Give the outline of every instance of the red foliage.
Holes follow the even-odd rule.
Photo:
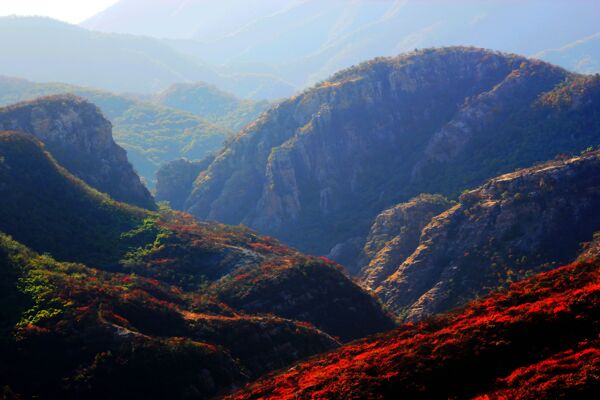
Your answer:
[[[336,263],[324,256],[320,256],[319,258],[324,262],[328,264],[335,265]]]
[[[564,267],[511,286],[509,290],[499,292],[452,314],[401,327],[394,332],[348,345],[339,350],[299,365],[283,373],[263,380],[234,395],[230,399],[362,399],[407,398],[414,399],[447,398],[520,399],[560,398],[589,393],[600,384],[600,352],[598,345],[600,302],[600,262],[589,262]]]

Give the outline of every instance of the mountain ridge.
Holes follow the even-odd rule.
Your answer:
[[[551,159],[559,152],[578,152],[599,142],[597,134],[600,121],[593,111],[600,98],[598,77],[574,75],[558,67],[524,57],[474,48],[452,47],[418,51],[397,57],[376,59],[336,74],[330,79],[273,107],[226,145],[210,166],[199,175],[184,208],[199,217],[233,224],[242,223],[313,254],[328,254],[334,248],[347,247],[350,254],[339,254],[337,260],[350,259],[358,251],[352,243],[365,239],[372,220],[382,210],[423,193],[438,193],[451,197],[496,175]]]
[[[373,282],[372,274],[378,277],[379,282],[371,286],[389,308],[399,314],[407,321],[415,321],[429,315],[447,311],[460,306],[469,300],[512,282],[520,280],[533,273],[550,269],[575,260],[583,243],[591,241],[595,232],[600,231],[600,220],[596,211],[600,198],[600,182],[597,178],[600,167],[600,151],[590,151],[576,157],[556,160],[493,178],[480,187],[463,193],[456,204],[434,217],[423,227],[419,238],[409,251],[394,259],[381,257],[380,264],[372,263],[363,269],[364,282]],[[398,243],[388,242],[387,252],[397,251]]]

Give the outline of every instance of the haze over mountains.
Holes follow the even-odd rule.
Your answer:
[[[141,96],[144,100],[131,95],[121,95],[92,88],[56,83],[36,83],[21,79],[0,76],[0,107],[18,102],[32,100],[36,97],[71,93],[84,98],[98,106],[106,118],[112,122],[115,139],[128,153],[128,157],[149,188],[154,188],[156,172],[162,164],[180,158],[186,158],[192,160],[204,159],[221,148],[224,142],[237,130],[250,122],[270,105],[265,101],[242,100],[213,86],[202,83],[190,84],[178,84],[152,96]]]
[[[47,18],[35,17],[0,17],[0,49],[5,55],[5,61],[0,69],[2,75],[24,78],[38,82],[60,82],[118,92],[152,93],[163,90],[174,83],[203,81],[215,84],[240,96],[257,99],[282,97],[293,92],[293,88],[277,78],[252,74],[223,75],[204,63],[183,54],[155,38],[118,34],[107,34],[93,31]]]
[[[585,0],[470,1],[366,0],[122,0],[78,27],[41,17],[0,17],[0,292],[0,399],[288,399],[529,400],[550,399],[589,400],[600,389],[600,96],[598,2]]]
[[[172,39],[167,42],[179,50],[212,64],[226,66],[237,72],[248,71],[276,74],[300,88],[326,78],[338,70],[377,56],[390,56],[422,47],[457,45],[470,45],[532,56],[536,55],[570,69],[586,73],[598,71],[598,41],[589,38],[599,33],[597,18],[600,8],[597,2],[586,0],[573,2],[536,0],[524,2],[495,0],[482,2],[472,1],[364,0],[316,0],[258,1],[227,0],[216,2],[201,0],[186,1],[138,0],[122,0],[107,10],[84,22],[83,26],[100,31],[130,33]]]
[[[417,48],[456,45],[470,45],[538,57],[577,72],[592,73],[600,70],[597,17],[600,6],[593,0],[581,0],[574,3],[557,0],[462,2],[399,0],[298,0],[249,2],[240,0],[208,1],[123,0],[81,24],[90,31],[55,21],[36,18],[0,18],[0,49],[6,56],[0,74],[19,77],[41,82],[62,82],[120,92],[154,92],[163,90],[173,83],[204,81],[243,98],[262,99],[277,99],[288,96],[329,76],[339,70],[378,56],[391,56]],[[57,43],[61,43],[59,57],[54,50]],[[84,61],[85,68],[77,68]]]

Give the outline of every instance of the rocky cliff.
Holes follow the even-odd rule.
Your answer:
[[[111,122],[105,119],[96,106],[82,99],[68,95],[47,97],[6,107],[0,109],[0,130],[20,131],[34,135],[45,144],[46,148],[62,166],[94,188],[108,194],[116,200],[151,209],[155,208],[154,201],[129,162],[125,151],[113,141]]]
[[[278,238],[303,250],[317,254],[332,254],[339,260],[347,260],[344,249],[355,250],[358,242],[365,240],[373,220],[381,211],[422,193],[437,193],[453,196],[494,176],[550,159],[560,152],[577,152],[600,142],[600,117],[596,111],[600,102],[600,78],[576,76],[551,65],[522,57],[471,48],[447,48],[420,51],[394,58],[378,59],[341,72],[313,88],[274,107],[248,127],[219,154],[211,165],[197,180],[184,208],[197,216],[233,224],[242,223]]]
[[[395,271],[398,265],[416,250],[424,227],[430,223],[433,217],[450,208],[454,203],[439,195],[427,195],[423,194],[407,202],[403,203],[384,211],[376,218],[368,236],[359,261],[361,268],[361,279],[368,288],[374,289]]]
[[[589,152],[577,157],[558,160],[495,178],[478,188],[461,195],[459,203],[437,216],[423,229],[414,252],[403,259],[383,260],[377,259],[362,271],[368,284],[381,270],[394,271],[376,286],[375,291],[389,307],[407,320],[417,320],[428,315],[449,310],[463,304],[467,301],[504,285],[521,279],[537,271],[550,269],[575,259],[581,250],[581,244],[592,240],[594,232],[600,230],[600,152]]]

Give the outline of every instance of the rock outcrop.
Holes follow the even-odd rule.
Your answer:
[[[384,264],[384,270],[396,270],[375,288],[376,292],[388,307],[405,319],[413,321],[460,306],[469,300],[510,283],[522,279],[532,273],[553,268],[574,260],[580,252],[582,243],[589,242],[600,228],[600,152],[589,152],[577,157],[558,160],[494,178],[477,189],[464,193],[456,205],[432,219],[424,229],[415,251],[403,260],[396,259],[393,264]],[[370,276],[367,268],[365,277]]]
[[[450,208],[454,204],[440,195],[421,195],[406,203],[402,203],[383,212],[376,218],[368,236],[361,259],[363,266],[361,270],[361,279],[368,288],[374,289],[393,273],[402,262],[416,250],[424,227],[430,223],[433,217]]]
[[[365,240],[373,220],[381,211],[423,193],[437,193],[452,197],[495,176],[551,159],[558,153],[578,152],[600,142],[600,117],[596,111],[600,103],[600,78],[574,75],[560,68],[535,60],[473,48],[447,48],[420,51],[394,58],[381,58],[338,73],[329,80],[274,107],[245,129],[218,154],[213,163],[197,180],[184,208],[199,217],[234,224],[242,223],[310,253],[335,255],[338,261],[352,259],[345,252],[357,252],[356,238]]]
[[[0,109],[0,130],[25,132],[33,135],[43,142],[46,148],[58,162],[70,172],[94,188],[109,195],[116,200],[151,209],[156,208],[153,199],[128,161],[126,152],[113,141],[111,123],[104,117],[96,106],[80,98],[69,95],[61,95],[47,97],[6,107]]]

